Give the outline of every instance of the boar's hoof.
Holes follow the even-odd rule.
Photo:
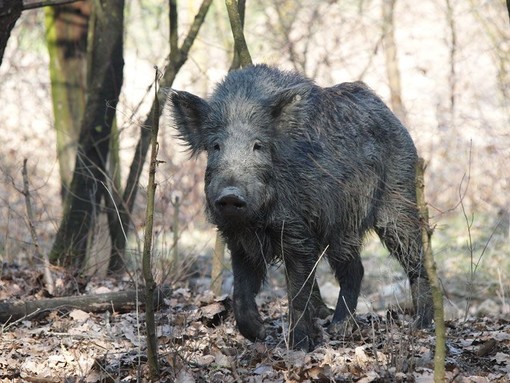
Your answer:
[[[320,319],[326,319],[326,318],[334,313],[334,310],[331,309],[324,304],[321,304],[314,308],[314,316]]]
[[[322,342],[322,327],[314,321],[307,323],[300,321],[289,334],[289,346],[293,349],[308,352],[312,351],[316,345]]]
[[[238,320],[237,326],[241,334],[246,338],[252,341],[260,340],[264,340],[266,337],[266,329],[260,317],[258,318],[246,318],[246,320]]]
[[[412,325],[414,329],[424,329],[430,327],[432,324],[432,315],[428,313],[424,313],[426,314],[419,315],[417,316]]]
[[[356,321],[352,318],[347,318],[345,319],[337,322],[333,322],[329,325],[327,330],[329,334],[335,337],[344,337],[348,336],[353,333],[355,322]]]
[[[314,348],[313,344],[310,342],[308,337],[305,337],[298,341],[295,341],[294,345],[293,343],[292,345],[292,349],[296,350],[300,350],[305,352],[309,352],[313,350]]]
[[[313,341],[308,334],[300,331],[293,331],[295,332],[290,334],[289,345],[292,349],[297,350],[301,350],[305,352],[313,351],[315,345]]]

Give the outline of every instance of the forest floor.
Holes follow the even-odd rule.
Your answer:
[[[285,337],[287,330],[287,303],[285,298],[261,293],[258,303],[269,334],[265,341],[253,343],[243,338],[236,329],[229,296],[215,297],[207,288],[176,286],[165,299],[165,303],[156,314],[161,375],[160,382],[364,382],[433,382],[433,358],[435,339],[433,330],[410,331],[410,318],[400,310],[394,309],[358,314],[352,331],[339,338],[331,337],[326,331],[328,320],[316,323],[322,330],[322,342],[311,352],[293,351],[286,348]],[[3,324],[0,330],[0,382],[146,382],[148,374],[145,340],[144,312],[139,310],[91,313],[76,307],[52,311],[36,318],[27,318]],[[494,314],[447,321],[447,351],[446,366],[448,382],[510,382],[510,317]],[[0,300],[30,300],[44,298],[46,294],[42,286],[42,272],[34,269],[5,264],[1,268]],[[78,288],[89,295],[134,288],[130,283],[116,279],[86,280],[71,279],[63,272],[55,281],[64,290]]]

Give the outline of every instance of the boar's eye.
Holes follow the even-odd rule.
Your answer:
[[[262,145],[260,141],[255,141],[254,145],[253,146],[253,151],[257,151],[262,149]]]
[[[216,142],[216,143],[213,144],[213,150],[216,151],[220,151],[220,144]]]

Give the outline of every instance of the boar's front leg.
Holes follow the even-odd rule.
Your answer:
[[[240,246],[230,246],[234,280],[233,302],[234,308],[234,313],[238,329],[244,337],[255,342],[256,339],[263,340],[266,336],[266,331],[263,322],[256,305],[255,298],[260,289],[261,285],[266,273],[264,262],[253,262],[252,260]]]
[[[317,280],[315,280],[313,288],[312,300],[311,301],[312,306],[313,318],[326,319],[330,315],[334,313],[334,310],[331,310],[324,302],[318,285]]]
[[[309,351],[313,349],[319,337],[319,334],[314,327],[313,316],[314,312],[320,309],[319,299],[323,305],[321,298],[317,294],[318,288],[314,288],[315,283],[315,276],[314,271],[315,259],[313,255],[316,252],[307,246],[303,246],[299,249],[295,249],[286,253],[284,257],[288,291],[289,309],[289,346],[296,349],[301,349],[305,351]]]

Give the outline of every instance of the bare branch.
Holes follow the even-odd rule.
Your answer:
[[[227,0],[225,1],[228,13],[236,49],[237,49],[239,55],[241,68],[242,67],[253,65],[253,64],[243,32],[243,26],[239,12],[237,0]]]
[[[25,158],[23,162],[22,174],[23,180],[23,190],[22,194],[24,194],[27,213],[28,224],[30,229],[30,232],[34,246],[34,252],[36,258],[41,258],[39,242],[35,228],[34,220],[34,216],[32,206],[30,198],[29,183],[27,167],[27,159]],[[47,254],[44,254],[44,279],[46,284],[46,288],[50,294],[54,294],[54,284],[52,276],[50,270],[50,264],[49,259]]]
[[[170,39],[170,55],[177,54],[179,49],[178,46],[178,17],[177,0],[169,0],[169,15],[170,33],[169,32]]]
[[[188,34],[184,40],[182,45],[180,49],[181,56],[186,57],[190,49],[193,44],[196,37],[204,21],[205,17],[212,2],[212,0],[204,0],[201,5],[197,14],[196,15],[188,33]]]
[[[28,10],[40,8],[48,6],[55,6],[68,4],[78,2],[85,1],[83,0],[47,0],[43,1],[37,1],[33,2],[27,1],[23,1],[22,10]]]

